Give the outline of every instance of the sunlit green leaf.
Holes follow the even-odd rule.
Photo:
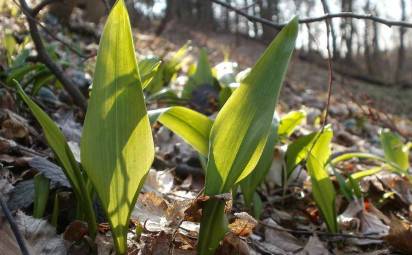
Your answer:
[[[257,187],[262,183],[266,176],[269,170],[274,158],[274,147],[277,141],[277,124],[274,120],[270,133],[270,135],[266,144],[263,152],[254,170],[247,177],[243,179],[240,183],[246,206],[250,208],[255,208],[254,203],[255,199],[254,198]],[[256,208],[253,212],[259,212]]]
[[[330,126],[326,126],[322,132],[318,133],[314,144],[309,153],[306,165],[308,172],[311,178],[312,188],[312,193],[315,201],[324,219],[329,230],[335,234],[338,230],[337,217],[335,205],[335,198],[336,196],[334,188],[326,168],[331,152],[330,144],[333,136],[332,130]]]
[[[398,165],[403,171],[407,171],[409,168],[409,146],[403,144],[402,140],[400,136],[387,130],[382,130],[380,134],[381,143],[383,148],[386,159]]]
[[[104,29],[100,43],[90,100],[86,116],[81,144],[81,161],[96,191],[108,218],[118,254],[123,254],[127,253],[126,237],[129,226],[129,219],[145,177],[154,158],[154,146],[140,82],[129,18],[125,4],[123,0],[119,0],[112,9]]]
[[[298,23],[296,17],[281,31],[263,54],[247,77],[243,80],[239,88],[233,93],[217,116],[212,128],[210,137],[208,161],[206,174],[205,195],[214,195],[229,192],[235,184],[250,174],[257,164],[262,154],[270,132],[269,132],[278,96],[289,61],[294,48],[298,29]],[[203,210],[199,238],[198,251],[200,255],[213,254],[226,232],[226,218],[223,211],[224,202],[213,200],[206,202]]]
[[[73,154],[68,145],[66,139],[60,130],[45,112],[26,95],[22,88],[17,83],[18,94],[28,106],[42,128],[46,139],[48,143],[65,173],[73,189],[77,199],[81,205],[88,222],[91,236],[94,237],[96,233],[97,229],[95,216],[92,201],[90,197],[86,195],[87,193],[84,180],[85,178],[80,169],[79,165],[75,159]]]
[[[179,136],[189,144],[203,156],[207,156],[209,147],[209,136],[210,132],[213,122],[206,116],[188,108],[176,106],[173,107],[149,111],[150,118],[156,119],[166,127],[175,133]]]
[[[213,78],[212,72],[208,59],[206,49],[201,49],[199,54],[199,58],[197,64],[195,73],[190,77],[188,82],[185,86],[183,91],[182,92],[182,97],[185,98],[190,98],[194,89],[197,87],[204,85],[213,85],[214,81],[214,76]]]
[[[278,131],[278,135],[281,136],[287,137],[291,135],[293,133],[297,126],[299,126],[306,116],[306,114],[304,111],[300,110],[301,111],[292,111],[287,114],[281,118],[279,125]]]
[[[139,61],[138,67],[143,89],[149,85],[157,71],[159,66],[161,63],[160,59],[156,57],[149,57]]]
[[[292,143],[288,145],[288,147],[286,153],[286,164],[287,172],[288,176],[290,176],[298,164],[299,164],[304,160],[306,160],[308,153],[313,145],[314,142],[316,137],[316,133],[311,133],[311,134],[299,137],[299,138]]]

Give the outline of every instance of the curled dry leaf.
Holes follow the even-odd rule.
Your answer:
[[[8,110],[1,110],[0,113],[0,134],[4,137],[8,139],[16,139],[26,138],[29,134],[29,126],[27,120],[13,112]]]
[[[163,194],[171,192],[174,186],[174,177],[171,171],[165,170],[167,171],[157,171],[154,169],[150,169],[149,173],[148,174],[144,185],[142,189],[143,192],[153,192],[157,194],[159,194],[163,193]]]
[[[229,226],[230,231],[236,236],[247,237],[252,234],[253,230],[256,226],[258,222],[252,216],[245,212],[240,212],[242,213],[235,213],[235,219]]]

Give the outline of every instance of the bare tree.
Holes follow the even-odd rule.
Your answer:
[[[399,82],[401,80],[402,76],[405,59],[405,36],[406,30],[404,27],[400,27],[399,30],[399,38],[400,42],[398,50],[398,59],[396,71],[395,76],[395,82]],[[406,1],[404,0],[400,0],[401,10],[401,20],[404,21],[406,20]]]
[[[353,51],[353,41],[354,27],[352,19],[342,19],[341,26],[342,33],[341,38],[341,44],[345,43],[346,49],[346,54],[345,56],[348,61],[352,61]],[[341,8],[342,12],[353,12],[353,0],[342,0],[341,3]]]
[[[333,58],[337,58],[339,55],[339,53],[337,49],[337,38],[335,30],[333,24],[332,20],[330,20],[330,29],[332,40],[332,44]],[[324,10],[325,14],[330,14],[330,10],[329,6],[327,2],[327,0],[321,0],[322,6]]]

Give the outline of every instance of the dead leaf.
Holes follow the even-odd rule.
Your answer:
[[[150,169],[143,187],[142,192],[151,192],[159,194],[164,194],[168,193],[173,189],[174,185],[174,177],[170,170],[161,171],[157,171],[154,169]]]
[[[324,245],[320,240],[317,235],[312,235],[314,236],[311,236],[306,244],[303,249],[303,250],[296,254],[299,255],[328,255],[330,254],[328,250],[326,249]]]
[[[394,216],[392,216],[391,219],[390,229],[389,233],[385,238],[386,241],[393,247],[397,250],[402,252],[404,254],[412,254],[412,234],[411,225],[404,223]]]
[[[264,233],[265,241],[262,245],[271,244],[267,247],[270,251],[273,248],[269,246],[275,246],[280,250],[286,253],[290,252],[292,253],[297,252],[303,247],[300,243],[294,236],[287,232],[282,230],[282,227],[277,224],[276,222],[271,219],[266,219],[262,222],[265,224],[265,229]],[[273,228],[269,227],[273,225]]]
[[[67,253],[63,240],[58,236],[56,235],[55,228],[48,223],[47,221],[31,217],[26,215],[19,210],[16,215],[15,219],[20,231],[26,242],[30,254],[43,255],[66,255]],[[21,254],[13,234],[10,229],[9,224],[5,223],[4,219],[0,219],[0,255],[8,255]]]
[[[248,246],[246,242],[237,236],[232,233],[228,233],[225,237],[223,241],[223,243],[218,249],[216,252],[216,255],[225,255],[229,254],[244,255],[249,255],[250,251]]]
[[[235,213],[235,220],[231,223],[229,224],[229,228],[232,233],[237,236],[246,237],[247,237],[252,234],[253,230],[256,226],[258,222],[252,216],[245,212],[240,212],[242,213]]]
[[[69,182],[62,169],[57,165],[44,158],[40,157],[35,157],[29,161],[29,165],[40,172],[51,181],[52,188],[57,187],[62,187],[71,188],[71,186]]]
[[[84,236],[88,234],[88,228],[87,223],[79,220],[74,220],[76,221],[71,222],[66,228],[63,234],[64,241],[65,240],[66,240],[70,242],[77,242],[83,239]]]

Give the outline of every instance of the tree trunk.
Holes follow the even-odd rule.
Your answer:
[[[333,58],[337,58],[339,55],[339,53],[337,49],[337,38],[333,24],[333,21],[331,20],[329,21],[330,27],[330,31],[332,39],[332,40]],[[331,12],[328,4],[327,1],[328,0],[321,0],[321,1],[323,8],[323,9],[326,14]]]
[[[399,33],[399,38],[400,42],[398,52],[398,59],[396,71],[395,76],[395,82],[398,82],[402,80],[402,77],[405,59],[405,46],[404,39],[406,31],[405,27],[400,27]],[[400,0],[401,10],[401,20],[404,21],[406,20],[406,4],[405,0]]]

